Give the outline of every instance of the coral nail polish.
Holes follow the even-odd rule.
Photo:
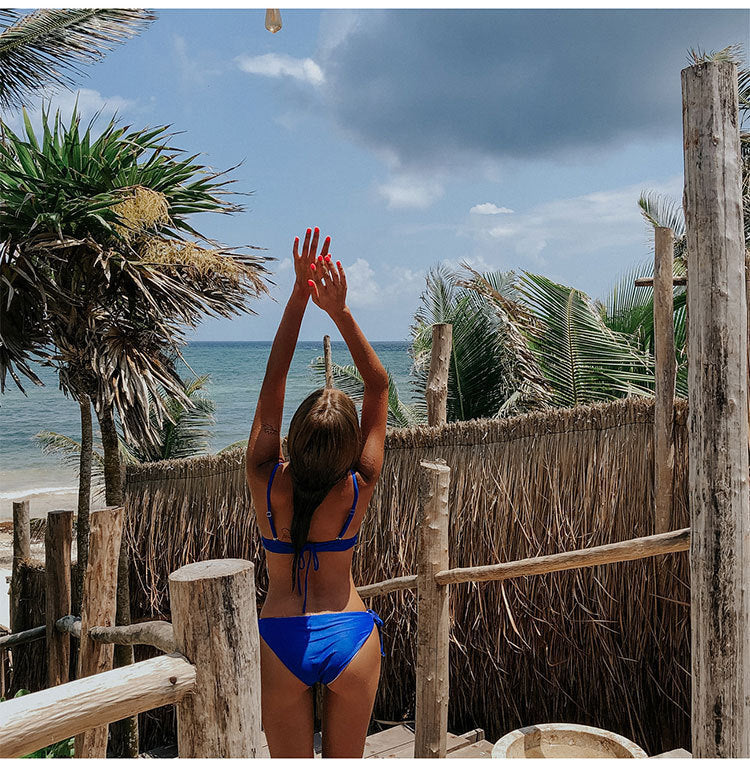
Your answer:
[[[314,229],[315,234],[319,234],[319,229],[320,228],[316,227]]]
[[[310,265],[312,271],[316,271],[316,267],[314,263]]]
[[[331,257],[332,256],[328,255],[325,257],[325,261],[328,263],[330,263],[331,259]]]
[[[336,263],[338,267],[339,267],[343,266],[341,265],[341,261],[339,260],[338,259]]]
[[[308,280],[308,285],[312,287],[314,286],[314,282],[312,280]]]

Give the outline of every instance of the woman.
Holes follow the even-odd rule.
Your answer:
[[[327,237],[318,256],[319,228],[306,232],[301,252],[299,237],[293,244],[295,283],[272,346],[247,448],[246,472],[267,557],[269,588],[260,616],[263,727],[272,757],[313,756],[313,683],[326,684],[324,713],[322,717],[323,755],[329,757],[361,757],[380,675],[379,618],[361,602],[351,575],[351,560],[357,534],[382,466],[387,413],[388,376],[346,305],[346,278],[340,262],[332,264]],[[318,390],[302,402],[291,421],[287,439],[289,460],[283,462],[280,435],[286,379],[309,297],[334,320],[365,383],[360,424],[352,399],[336,389]]]

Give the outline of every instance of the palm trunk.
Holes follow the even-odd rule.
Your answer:
[[[84,572],[87,564],[89,544],[89,526],[93,441],[91,403],[88,396],[84,396],[80,402],[81,434],[81,447],[79,465],[79,483],[77,513],[77,561],[76,584],[76,608],[73,613],[80,615]]]
[[[108,505],[123,505],[123,489],[119,450],[119,442],[112,407],[106,403],[99,403],[98,417],[104,454],[105,494]],[[138,757],[138,721],[136,715],[111,725],[111,754],[117,757]],[[122,539],[118,567],[117,602],[116,625],[129,625],[131,621],[130,610],[129,560],[127,540]],[[117,668],[134,662],[133,647],[128,645],[115,645],[113,667]]]

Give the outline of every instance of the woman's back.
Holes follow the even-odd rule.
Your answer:
[[[292,586],[294,555],[291,548],[291,529],[293,514],[293,492],[288,463],[284,462],[277,466],[269,466],[268,479],[265,485],[257,481],[253,484],[253,496],[259,528],[267,548],[266,552],[269,580],[269,588],[260,617],[280,617],[321,612],[364,610],[364,605],[356,592],[351,572],[351,564],[356,539],[372,490],[357,473],[351,473],[334,485],[313,514],[298,576],[298,584]],[[274,551],[274,539],[290,548],[280,551]],[[353,506],[355,511],[346,527]]]

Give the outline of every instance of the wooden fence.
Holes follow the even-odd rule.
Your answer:
[[[154,621],[127,626],[115,626],[117,560],[123,527],[123,508],[111,508],[91,513],[90,551],[85,573],[81,619],[70,616],[70,554],[73,512],[53,512],[48,515],[46,538],[46,592],[48,618],[44,626],[0,637],[0,648],[19,646],[46,637],[49,688],[0,703],[0,757],[16,757],[75,736],[75,757],[106,757],[107,724],[168,704],[178,705],[178,744],[181,757],[257,757],[261,748],[259,643],[253,563],[239,559],[211,560],[184,566],[169,576],[172,622]],[[161,649],[165,655],[112,670],[114,643],[144,643]],[[70,636],[80,638],[77,679],[68,683]],[[22,520],[17,519],[18,535],[24,535]],[[240,673],[235,663],[244,663]],[[26,511],[19,507],[17,518]]]

